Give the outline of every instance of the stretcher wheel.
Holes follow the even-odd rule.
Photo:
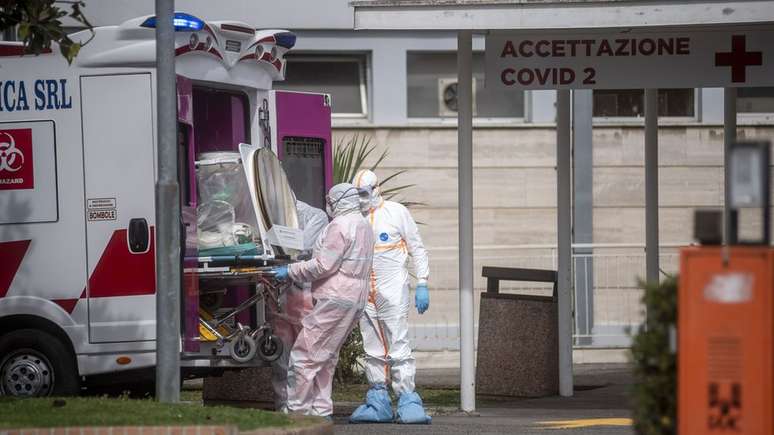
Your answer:
[[[254,339],[248,335],[242,335],[233,341],[230,351],[231,356],[236,362],[243,363],[248,362],[254,358],[258,347]]]
[[[258,349],[259,356],[266,362],[272,362],[278,359],[281,355],[283,351],[283,341],[278,337],[272,334],[268,334],[261,337]]]

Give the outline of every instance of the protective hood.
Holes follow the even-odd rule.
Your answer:
[[[360,201],[360,190],[349,183],[341,183],[332,187],[326,197],[326,211],[331,218],[355,212],[360,212],[361,208]]]
[[[377,208],[382,204],[383,200],[378,178],[374,172],[367,170],[361,170],[357,172],[352,181],[353,185],[358,188],[368,191],[370,199],[370,208]]]

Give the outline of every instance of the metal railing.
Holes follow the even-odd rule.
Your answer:
[[[575,347],[609,348],[630,346],[631,336],[642,323],[645,313],[641,302],[642,292],[638,281],[645,278],[645,254],[643,244],[575,244],[573,250],[591,253],[573,253],[573,297],[574,319],[573,343]],[[410,325],[410,337],[416,350],[457,350],[459,342],[457,276],[457,258],[451,253],[452,249],[431,249],[431,309],[421,317],[411,312]],[[549,245],[530,245],[526,246],[478,246],[475,257],[476,279],[475,283],[476,293],[486,291],[486,279],[480,276],[482,266],[531,268],[556,270],[556,247]],[[517,282],[502,282],[500,292],[551,296],[553,289],[551,283]],[[678,266],[678,247],[683,245],[661,245],[660,258],[662,277],[676,273]],[[475,311],[477,326],[478,308],[476,304]]]

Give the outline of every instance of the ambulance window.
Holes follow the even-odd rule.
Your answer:
[[[188,145],[189,143],[188,139],[189,131],[188,126],[178,122],[178,129],[177,133],[178,137],[178,179],[182,205],[191,205],[190,184],[189,149]]]
[[[593,94],[593,113],[595,117],[644,117],[644,91],[640,89],[624,89],[622,90],[595,90]],[[693,117],[695,112],[694,89],[663,89],[658,91],[658,114],[662,117]]]
[[[215,151],[238,151],[238,143],[249,143],[250,131],[248,101],[246,96],[242,93],[199,86],[193,86],[194,140],[196,148],[196,153]]]
[[[325,195],[325,171],[324,150],[325,140],[320,138],[302,137],[294,137],[284,136],[283,140],[284,152],[283,167],[286,172],[291,187],[299,199],[315,207],[325,209],[324,201]]]

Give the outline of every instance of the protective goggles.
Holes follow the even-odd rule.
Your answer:
[[[326,195],[326,201],[327,205],[332,209],[330,210],[335,210],[339,202],[344,199],[349,197],[358,196],[360,201],[368,200],[370,196],[370,189],[353,187],[344,191],[338,198],[334,199],[329,196],[331,195]]]

